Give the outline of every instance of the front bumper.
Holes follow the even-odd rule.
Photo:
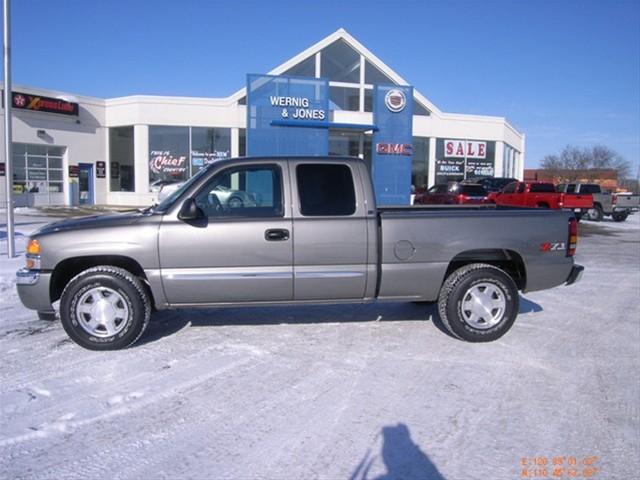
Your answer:
[[[19,297],[22,303],[26,308],[41,311],[48,311],[52,310],[50,298],[50,287],[51,273],[38,270],[31,270],[23,268],[16,272],[17,280],[17,289]]]
[[[578,282],[581,278],[583,274],[584,270],[584,266],[578,265],[574,265],[572,268],[570,273],[565,284],[567,286],[571,285]]]

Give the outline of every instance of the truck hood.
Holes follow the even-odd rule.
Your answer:
[[[33,232],[31,236],[47,235],[54,233],[88,229],[135,225],[145,219],[151,217],[152,215],[136,211],[136,212],[105,214],[68,219],[48,224]]]

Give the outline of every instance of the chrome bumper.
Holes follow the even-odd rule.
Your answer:
[[[16,272],[17,280],[17,285],[32,285],[38,282],[40,276],[40,272],[36,270],[30,270],[26,268],[22,268]]]
[[[578,265],[574,265],[572,268],[565,285],[568,286],[578,282],[581,278],[583,274],[584,270],[584,266]]]

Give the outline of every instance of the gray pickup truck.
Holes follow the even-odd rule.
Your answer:
[[[128,347],[144,333],[153,311],[171,308],[280,304],[362,302],[377,300],[427,302],[438,301],[438,311],[445,327],[456,337],[471,342],[493,341],[506,333],[514,322],[519,310],[519,291],[533,291],[576,282],[584,269],[573,261],[577,238],[577,224],[571,213],[486,206],[408,207],[376,208],[375,197],[367,165],[357,158],[248,158],[219,161],[198,173],[158,205],[136,212],[72,219],[50,224],[35,232],[27,241],[26,267],[17,272],[17,287],[22,303],[45,319],[56,316],[52,304],[60,299],[59,315],[66,332],[78,345],[98,351]],[[238,192],[238,202],[224,201],[231,191]]]
[[[624,222],[627,218],[634,210],[638,210],[638,195],[619,195],[604,191],[599,184],[589,183],[567,183],[557,185],[557,191],[566,194],[591,194],[593,197],[593,208],[589,209],[586,214],[586,219],[598,222],[602,220],[604,216],[611,216],[615,222]]]

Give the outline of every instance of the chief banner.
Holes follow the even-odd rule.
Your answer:
[[[247,154],[252,156],[269,155],[299,155],[328,156],[328,146],[329,108],[328,99],[329,89],[328,80],[303,77],[250,74],[247,77]]]
[[[376,200],[379,205],[410,205],[412,163],[413,151],[412,123],[413,117],[413,87],[407,86],[385,85],[376,85],[374,96],[374,123],[377,128],[373,136],[373,180],[376,193]]]

